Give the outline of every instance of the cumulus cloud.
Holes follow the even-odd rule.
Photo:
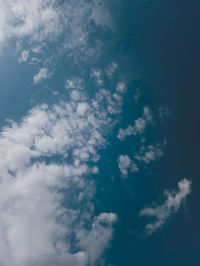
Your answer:
[[[146,216],[154,218],[155,220],[154,222],[147,224],[146,229],[147,236],[153,233],[162,226],[167,221],[170,216],[176,212],[180,207],[182,203],[191,192],[191,181],[186,179],[182,179],[182,180],[178,182],[178,186],[179,190],[177,191],[165,191],[164,194],[166,198],[164,203],[161,205],[157,207],[151,208],[145,208],[140,212],[140,216]]]
[[[48,69],[49,68],[44,67],[46,68],[41,68],[37,74],[33,77],[33,83],[36,84],[37,84],[45,80],[50,78],[52,75],[51,71],[50,73]]]
[[[100,90],[89,100],[85,94],[84,100],[80,99],[76,101],[72,99],[67,102],[61,102],[52,106],[44,104],[36,106],[24,117],[20,123],[11,122],[9,126],[3,128],[0,137],[0,250],[0,265],[5,266],[27,266],[42,265],[56,266],[67,265],[71,266],[76,265],[81,266],[94,265],[109,245],[113,231],[113,224],[118,220],[114,213],[100,213],[98,217],[94,217],[94,207],[93,200],[95,196],[95,183],[92,177],[98,173],[98,168],[96,164],[100,157],[98,150],[105,147],[106,143],[105,134],[113,128],[115,116],[120,111],[121,99],[115,97],[109,92],[105,90]]]
[[[117,84],[116,89],[119,93],[122,93],[126,92],[127,88],[126,83],[123,81],[121,81]]]
[[[132,162],[132,161],[128,155],[120,155],[118,159],[118,166],[120,170],[122,177],[125,178],[128,176],[128,171],[130,170],[131,172],[135,172],[139,171],[139,170],[136,164]]]
[[[90,231],[88,235],[88,232],[83,230],[79,232],[80,244],[81,247],[84,247],[88,249],[88,254],[91,265],[94,265],[96,260],[100,257],[102,253],[108,246],[113,234],[113,224],[117,222],[117,216],[113,213],[101,213],[99,216],[95,217],[93,222],[91,231]]]
[[[157,145],[150,145],[146,147],[144,146],[142,146],[137,154],[135,154],[134,158],[139,161],[141,161],[147,164],[151,163],[150,162],[154,161],[163,156],[163,150],[159,144],[155,144]]]
[[[38,54],[42,51],[39,47],[43,46],[49,42],[55,42],[59,54],[62,49],[62,55],[65,54],[72,57],[76,60],[84,60],[87,54],[87,59],[96,57],[104,44],[98,36],[93,37],[92,33],[97,29],[103,32],[112,31],[113,27],[112,17],[106,5],[106,1],[102,0],[87,1],[87,0],[68,1],[50,0],[16,0],[6,1],[0,0],[0,46],[6,45],[11,38],[17,41],[20,40],[22,43],[22,47],[28,44],[30,50],[37,54]],[[55,47],[52,54],[50,48],[46,54],[49,59],[49,54],[55,58]],[[38,62],[34,56],[34,60],[30,60],[33,62]],[[95,45],[90,44],[91,39]]]
[[[140,147],[138,152],[137,153],[135,152],[133,157],[132,159],[127,155],[120,155],[118,158],[118,166],[120,170],[122,177],[125,178],[128,176],[129,171],[132,172],[138,172],[142,166],[143,168],[144,166],[144,164],[149,164],[157,160],[163,156],[164,154],[162,145],[158,143],[154,144],[156,145],[152,145],[144,146],[144,145]],[[163,145],[164,146],[165,144],[165,140]]]
[[[101,69],[92,69],[91,73],[91,77],[96,81],[94,82],[98,85],[96,86],[102,86],[104,85],[104,81],[102,77],[103,74]]]
[[[74,77],[70,79],[67,79],[65,82],[65,88],[68,89],[73,89],[80,90],[84,89],[83,80],[83,79],[76,77],[76,78]]]
[[[146,127],[153,122],[153,120],[150,108],[148,107],[144,107],[143,110],[143,115],[137,119],[135,121],[133,126],[131,125],[130,125],[125,129],[120,128],[117,136],[120,141],[122,141],[128,136],[134,135],[141,134],[145,131]]]

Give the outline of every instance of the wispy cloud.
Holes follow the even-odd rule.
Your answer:
[[[148,107],[144,107],[143,109],[143,113],[142,117],[137,118],[134,122],[134,125],[130,125],[126,128],[124,129],[120,128],[117,136],[120,141],[122,141],[128,136],[134,135],[141,134],[145,131],[146,127],[153,122],[153,120],[150,108]]]
[[[27,62],[28,61],[29,51],[27,50],[23,50],[18,60],[20,61],[18,62]]]
[[[158,229],[167,221],[170,216],[176,212],[180,207],[182,203],[191,192],[191,181],[186,179],[182,179],[182,180],[178,182],[178,186],[179,190],[177,191],[165,191],[164,194],[166,198],[165,202],[161,205],[157,207],[151,208],[145,208],[140,212],[140,216],[146,216],[154,218],[155,220],[154,222],[147,224],[146,229],[147,236],[153,233]]]
[[[51,71],[50,73],[48,69],[49,68],[44,67],[46,68],[41,68],[37,74],[33,77],[33,83],[36,84],[37,84],[45,80],[49,79],[52,75]]]

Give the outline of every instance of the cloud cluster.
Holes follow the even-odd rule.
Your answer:
[[[182,203],[190,193],[191,191],[191,181],[190,181],[186,179],[182,179],[182,180],[178,182],[178,186],[179,190],[177,191],[165,191],[164,194],[166,198],[165,202],[161,205],[157,207],[153,208],[145,208],[140,212],[140,216],[146,216],[155,218],[155,221],[151,223],[146,225],[146,231],[147,235],[149,235],[153,233],[165,223],[169,217],[177,211],[180,207]]]
[[[128,176],[128,172],[137,172],[139,171],[141,167],[157,160],[163,156],[164,152],[163,153],[163,148],[159,143],[154,144],[156,145],[150,145],[146,146],[142,145],[137,153],[134,154],[134,155],[132,160],[128,155],[119,155],[118,160],[118,166],[120,170],[122,177],[124,178]],[[165,141],[164,143],[163,147],[165,144]]]
[[[135,172],[139,171],[138,166],[134,163],[132,161],[128,155],[120,155],[118,158],[118,166],[120,170],[122,177],[125,178],[128,176],[128,170],[132,171],[130,172]]]
[[[144,107],[143,109],[143,113],[142,117],[137,118],[135,121],[133,126],[131,125],[130,125],[125,129],[120,128],[117,136],[120,141],[123,141],[128,136],[134,135],[141,134],[145,131],[146,127],[153,122],[153,120],[150,108],[148,107]]]
[[[99,37],[93,37],[93,32],[98,30],[101,32],[111,32],[113,28],[113,24],[111,15],[106,5],[106,1],[102,0],[86,1],[88,0],[67,1],[51,0],[16,0],[6,1],[0,0],[0,46],[1,48],[9,42],[10,38],[16,40],[18,44],[20,44],[22,51],[17,51],[21,53],[24,49],[24,45],[27,48],[31,62],[38,62],[39,58],[37,57],[40,53],[45,51],[44,47],[50,42],[56,42],[56,43],[51,54],[51,49],[48,49],[46,57],[55,56],[55,48],[56,46],[58,55],[62,49],[62,54],[66,54],[73,57],[77,60],[81,58],[84,59],[86,55],[93,58],[98,55],[98,52],[104,44]]]
[[[52,106],[44,104],[35,107],[18,123],[13,122],[2,130],[0,137],[0,258],[1,266],[19,266],[36,265],[41,266],[46,265],[53,266],[70,265],[93,265],[97,261],[109,244],[113,231],[113,224],[118,220],[114,213],[102,213],[94,218],[94,209],[93,200],[95,193],[95,184],[93,176],[99,172],[96,163],[100,157],[97,150],[106,146],[105,134],[113,128],[115,115],[121,111],[122,99],[104,89],[97,92],[94,97],[89,99],[80,90],[76,92],[81,94],[77,99],[72,98],[69,102],[61,102]]]
[[[139,161],[143,162],[147,164],[154,161],[163,156],[163,150],[159,144],[158,143],[155,145],[150,145],[146,147],[144,146],[142,146],[137,154],[135,154],[134,158]]]

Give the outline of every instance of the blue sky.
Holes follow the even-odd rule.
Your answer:
[[[199,118],[198,114],[199,54],[198,4],[194,1],[187,3],[170,1],[88,0],[65,1],[55,0],[11,0],[7,2],[0,0],[0,186],[0,266],[74,266],[125,266],[166,266],[198,266],[199,217],[198,212],[199,193],[198,170]]]

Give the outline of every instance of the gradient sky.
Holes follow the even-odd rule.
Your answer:
[[[77,0],[73,1],[47,0],[0,0],[0,201],[0,265],[5,266],[143,266],[199,266],[199,239],[200,235],[199,196],[200,183],[199,178],[199,137],[200,133],[199,122],[200,42],[199,25],[200,21],[198,1],[118,0]]]

